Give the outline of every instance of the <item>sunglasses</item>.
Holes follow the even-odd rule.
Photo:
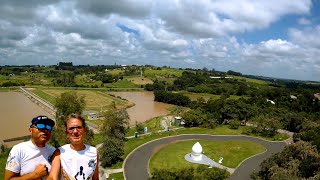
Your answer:
[[[40,130],[45,130],[52,131],[53,127],[51,125],[41,124],[35,124],[35,127]]]
[[[67,129],[69,132],[73,132],[76,128],[78,131],[81,131],[85,128],[82,126],[70,126],[72,127],[68,127]]]

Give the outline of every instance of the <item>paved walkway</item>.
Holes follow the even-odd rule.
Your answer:
[[[222,141],[235,140],[248,141],[260,144],[267,148],[267,151],[263,153],[247,159],[239,165],[229,179],[234,180],[246,180],[250,179],[250,175],[252,172],[256,172],[260,169],[260,165],[263,160],[270,156],[274,153],[282,151],[286,144],[287,143],[281,142],[276,142],[268,141],[261,139],[253,137],[245,136],[227,136],[205,135],[200,135],[194,134],[192,135],[185,135],[173,136],[156,140],[149,142],[144,145],[139,147],[129,154],[125,160],[124,165],[124,173],[125,179],[130,180],[147,180],[149,177],[148,166],[149,160],[154,153],[165,144],[175,143],[176,141],[197,139]]]

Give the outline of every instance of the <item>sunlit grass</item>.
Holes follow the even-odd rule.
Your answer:
[[[78,90],[58,89],[54,89],[52,88],[48,89],[44,89],[38,88],[31,91],[33,92],[42,98],[54,104],[55,100],[55,98],[59,97],[62,93],[70,91],[75,91],[78,95],[79,96],[84,96],[84,97],[86,104],[86,110],[91,110],[98,111],[103,110],[101,111],[107,110],[110,105],[114,102],[115,102],[117,108],[121,109],[124,108],[129,107],[133,105],[131,102],[114,97],[113,97],[106,93],[95,90]]]
[[[125,80],[120,80],[122,81],[118,81],[114,83],[110,83],[104,84],[104,87],[111,88],[139,88],[140,86],[133,83],[129,81]]]
[[[150,161],[149,167],[151,172],[155,169],[175,169],[186,168],[192,166],[198,166],[197,164],[193,164],[185,160],[184,156],[189,153],[191,153],[192,146],[197,142],[201,144],[204,154],[218,163],[220,157],[223,157],[223,160],[221,164],[230,168],[234,168],[238,166],[242,161],[251,156],[257,154],[264,152],[266,149],[265,147],[259,144],[251,142],[245,141],[217,141],[195,140],[191,140],[189,141],[184,141],[174,142],[173,144],[169,144],[162,148],[157,151],[153,156]]]
[[[130,82],[134,83],[132,84],[143,85],[147,84],[151,84],[154,82],[150,79],[145,77],[131,77],[127,78],[124,78]]]

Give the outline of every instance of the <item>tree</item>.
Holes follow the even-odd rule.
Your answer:
[[[311,145],[312,144],[308,142],[300,141],[292,145],[288,146],[281,152],[275,154],[269,158],[264,160],[261,164],[261,169],[257,175],[262,179],[318,179],[320,174],[320,157],[315,146]]]
[[[71,92],[66,92],[61,94],[56,100],[55,106],[56,110],[56,123],[54,131],[52,131],[52,134],[49,143],[53,145],[55,147],[59,147],[64,144],[68,143],[68,141],[65,134],[65,121],[67,116],[73,113],[81,114],[85,107],[85,103],[84,98],[83,96],[78,96],[76,92],[73,92],[69,91]],[[86,125],[86,134],[85,143],[90,144],[93,138],[94,134],[92,130],[90,130]]]
[[[229,124],[229,128],[232,129],[238,129],[240,125],[240,121],[235,119],[232,119]]]
[[[124,154],[124,141],[126,140],[125,135],[126,127],[128,126],[128,122],[129,118],[127,111],[124,109],[120,110],[116,110],[115,106],[114,104],[112,108],[111,106],[111,110],[107,111],[105,115],[106,119],[103,125],[101,130],[101,134],[103,134],[103,138],[104,140],[102,146],[99,150],[101,164],[103,167],[110,166],[115,163],[123,159],[121,158]]]
[[[84,109],[86,105],[85,103],[84,96],[78,96],[77,93],[73,91],[69,91],[69,92],[62,93],[56,100],[55,106],[56,110],[56,117],[58,117],[58,119],[63,119],[61,118],[66,117],[70,114],[74,113],[81,114]]]
[[[137,132],[140,134],[143,134],[144,132],[144,127],[142,123],[138,123],[136,120],[136,127],[135,125],[136,131]]]
[[[183,120],[184,118],[185,123],[185,127],[196,127],[205,123],[208,118],[207,117],[205,113],[204,113],[199,109],[195,110],[191,110],[186,112],[182,115]]]

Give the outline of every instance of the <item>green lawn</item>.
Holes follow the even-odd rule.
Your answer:
[[[229,129],[228,126],[222,125],[224,126],[219,126],[214,129],[198,128],[186,128],[164,132],[146,135],[145,136],[141,136],[137,138],[128,139],[125,143],[125,153],[123,157],[123,159],[131,152],[136,148],[141,145],[152,140],[158,139],[164,137],[172,136],[182,134],[199,134],[220,135],[243,135],[242,132],[244,132],[247,127],[240,126],[239,129],[235,130],[233,129]],[[265,137],[259,137],[268,140],[282,141],[288,138],[288,135],[282,134],[278,134],[274,137],[267,138]],[[123,162],[119,162],[110,167],[113,169],[116,168],[121,168]],[[100,143],[102,142],[98,142],[96,143]]]
[[[155,117],[150,120],[143,123],[142,122],[143,127],[147,127],[148,128],[148,132],[152,132],[164,129],[161,127],[161,123],[162,117]],[[136,131],[135,125],[134,127],[131,127],[126,134],[126,136],[133,136]]]
[[[133,83],[133,84],[140,85],[151,84],[154,82],[150,79],[145,77],[140,77],[141,76],[137,77],[129,77],[123,78],[126,80]]]
[[[55,96],[50,95],[46,93],[42,90],[38,89],[32,89],[31,92],[37,95],[43,99],[47,100],[48,101],[52,104],[55,104]]]
[[[69,91],[75,91],[80,96],[84,96],[85,98],[86,106],[86,110],[91,110],[98,111],[102,110],[106,110],[114,101],[116,105],[116,107],[120,109],[129,107],[133,105],[131,102],[124,100],[111,96],[107,93],[96,90],[75,90],[56,88],[52,88],[46,89],[42,88],[38,88],[33,90],[32,91],[32,92],[54,104],[55,100],[55,98],[60,96],[63,93]]]
[[[266,85],[269,83],[266,81],[255,79],[243,77],[237,76],[233,76],[233,78],[238,79],[244,80],[249,83],[255,83],[259,84]]]
[[[145,70],[144,72],[144,76],[153,78],[151,77],[162,76],[168,76],[173,75],[177,77],[178,77],[182,76],[182,72],[187,70],[181,70],[169,68],[161,68],[161,70]]]
[[[204,154],[218,163],[220,157],[224,158],[221,164],[230,168],[234,168],[238,166],[242,161],[249,157],[266,151],[266,148],[262,145],[251,142],[243,141],[217,141],[195,140],[190,141],[182,141],[167,145],[154,154],[149,163],[149,167],[152,172],[155,168],[160,169],[164,169],[185,168],[191,166],[198,166],[197,164],[193,164],[186,161],[184,157],[186,154],[191,153],[191,149],[193,145],[198,141],[202,146]]]
[[[122,171],[121,173],[118,173],[110,174],[108,179],[109,179],[112,180],[110,179],[119,180],[123,180],[124,178]]]
[[[129,81],[125,80],[120,80],[122,81],[118,81],[114,83],[112,83],[104,84],[104,87],[111,88],[140,88],[140,86],[133,83]]]

